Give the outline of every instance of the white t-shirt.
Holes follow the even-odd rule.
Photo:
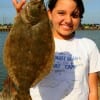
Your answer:
[[[33,100],[88,100],[88,95],[89,91],[88,86],[88,74],[100,71],[100,55],[96,45],[92,40],[85,38],[76,38],[76,37],[70,40],[63,40],[55,39],[55,57],[54,66],[50,74],[43,79],[38,85],[30,89],[30,94]]]

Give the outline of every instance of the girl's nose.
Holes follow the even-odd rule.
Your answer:
[[[72,17],[70,15],[66,15],[65,18],[65,22],[71,24],[72,22]]]

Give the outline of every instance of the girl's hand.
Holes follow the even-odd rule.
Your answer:
[[[20,11],[21,11],[23,6],[26,2],[26,0],[22,0],[19,2],[16,0],[12,0],[14,6],[18,14]]]

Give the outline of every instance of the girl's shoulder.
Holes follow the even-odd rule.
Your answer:
[[[91,53],[93,51],[97,50],[98,52],[98,48],[96,44],[93,40],[86,37],[81,37],[79,38],[80,37],[76,38],[77,43],[78,43],[80,48],[82,48],[89,53]]]
[[[76,37],[76,40],[80,43],[86,46],[93,47],[97,46],[96,45],[95,41],[89,38],[85,37]]]

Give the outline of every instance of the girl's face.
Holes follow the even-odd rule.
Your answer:
[[[52,11],[48,10],[48,12],[49,18],[52,23],[52,29],[54,36],[55,37],[61,39],[69,39],[73,37],[72,33],[76,30],[80,22],[79,11],[77,8],[77,5],[74,0],[58,0],[53,10]]]

